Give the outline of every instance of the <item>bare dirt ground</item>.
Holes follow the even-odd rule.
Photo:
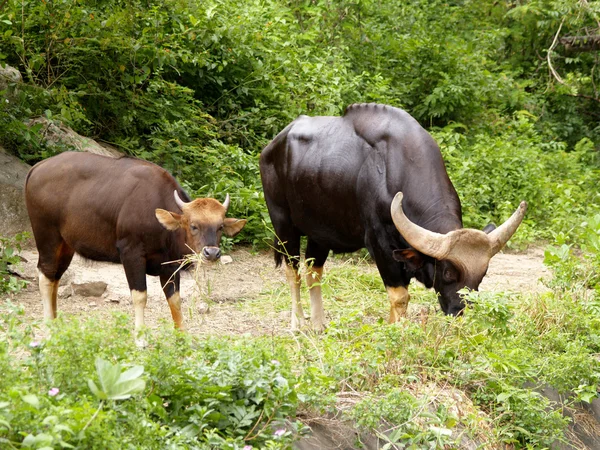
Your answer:
[[[199,282],[195,282],[193,270],[183,273],[181,287],[187,330],[194,334],[267,334],[284,332],[289,326],[289,315],[275,312],[258,315],[251,315],[241,307],[245,301],[257,298],[260,294],[278,287],[285,289],[286,282],[283,269],[275,269],[271,252],[252,253],[246,249],[237,249],[230,254],[233,260],[230,264],[218,264],[198,269]],[[121,265],[88,261],[76,256],[60,283],[58,307],[59,313],[70,315],[108,317],[116,310],[134,316],[124,271]],[[537,247],[522,253],[500,253],[491,260],[489,270],[480,287],[484,291],[537,292],[545,289],[540,280],[550,275],[543,263],[543,251]],[[24,307],[26,316],[35,319],[42,319],[42,307],[38,289],[36,272],[37,254],[36,250],[26,250],[22,255],[25,259],[19,271],[31,282],[27,288],[16,296],[15,300]],[[170,321],[170,313],[157,277],[148,277],[148,301],[145,317],[147,326],[154,329],[164,321]],[[83,297],[72,294],[71,283],[82,283],[102,280],[109,286],[101,297]],[[338,257],[326,263],[326,274],[345,262]],[[377,273],[375,264],[358,264],[360,270]],[[202,312],[209,305],[208,313]]]

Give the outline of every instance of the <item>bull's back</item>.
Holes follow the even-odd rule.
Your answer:
[[[83,153],[73,153],[67,152],[41,162],[32,168],[26,181],[26,201],[36,241],[48,239],[61,239],[75,251],[85,257],[96,260],[120,262],[117,240],[137,235],[144,236],[163,232],[154,216],[154,208],[161,207],[160,190],[160,168],[145,162],[129,158],[118,159]]]
[[[394,228],[389,209],[393,196],[401,190],[405,193],[408,215],[424,222],[436,211],[435,204],[445,204],[453,218],[460,209],[458,197],[447,175],[439,148],[429,134],[405,111],[388,106],[372,104],[350,105],[343,117],[300,117],[290,124],[263,152],[261,163],[266,198],[271,212],[271,204],[281,205],[280,210],[286,213],[302,232],[318,241],[341,247],[344,242],[350,247],[361,247],[364,243],[365,230],[381,224]]]

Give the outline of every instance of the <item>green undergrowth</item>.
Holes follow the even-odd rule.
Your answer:
[[[388,301],[377,271],[364,257],[333,257],[322,283],[329,324],[324,333],[264,330],[264,334],[199,337],[173,331],[170,322],[146,333],[147,348],[136,348],[129,315],[116,315],[109,319],[61,317],[48,326],[26,320],[22,308],[6,299],[0,308],[0,442],[3,448],[91,448],[288,449],[306,433],[313,420],[346,421],[358,429],[357,436],[375,435],[386,448],[531,448],[548,448],[562,440],[570,421],[558,406],[539,393],[548,385],[567,395],[570,407],[596,399],[600,380],[600,286],[598,282],[600,219],[594,216],[572,231],[585,239],[577,247],[563,234],[546,251],[546,263],[555,271],[546,291],[533,293],[465,292],[470,304],[460,318],[441,315],[435,294],[416,284],[410,285],[411,299],[408,317],[393,325],[387,324]],[[259,296],[233,305],[248,317],[278,316],[283,330],[288,327],[289,293],[286,283],[272,283]],[[303,286],[304,311],[309,311],[308,292]]]
[[[296,376],[291,372],[284,347],[280,343],[237,339],[198,339],[174,331],[166,325],[155,333],[147,333],[148,348],[138,349],[134,344],[128,316],[116,315],[110,320],[100,321],[93,319],[82,321],[72,317],[58,319],[51,324],[49,337],[43,340],[34,339],[38,324],[24,324],[23,310],[7,301],[3,306],[0,321],[0,445],[4,448],[86,448],[138,448],[151,449],[180,448],[197,449],[288,448],[291,442],[305,427],[294,418],[298,403]]]
[[[327,416],[352,421],[358,429],[377,435],[390,448],[458,448],[473,444],[489,449],[512,443],[517,448],[544,448],[563,438],[569,421],[536,389],[548,385],[573,394],[572,402],[593,400],[600,378],[600,302],[593,294],[584,298],[564,289],[529,295],[502,293],[467,293],[471,303],[462,317],[447,317],[438,313],[434,294],[414,285],[409,317],[394,325],[387,324],[387,302],[377,274],[362,260],[333,265],[323,284],[330,324],[323,335],[309,332],[200,338],[175,332],[168,324],[147,334],[148,348],[135,348],[129,316],[117,315],[108,321],[62,317],[52,323],[48,339],[36,340],[39,324],[26,322],[19,306],[6,302],[0,315],[0,439],[7,448],[190,448],[288,448],[307,431],[303,419]],[[124,371],[140,365],[145,388],[126,399],[104,399],[91,390],[88,379],[100,386],[97,358],[113,365],[119,363]],[[278,286],[240,307],[252,314],[278,313],[289,308],[287,288]]]

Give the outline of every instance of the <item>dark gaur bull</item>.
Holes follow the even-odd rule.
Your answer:
[[[135,312],[135,325],[138,330],[144,323],[144,310],[147,298],[146,275],[159,276],[176,326],[182,329],[183,319],[181,311],[179,264],[174,262],[195,251],[211,262],[220,258],[219,243],[222,233],[232,237],[242,229],[247,221],[224,217],[229,205],[229,195],[223,204],[212,198],[201,198],[192,201],[168,172],[149,162],[125,157],[116,159],[87,153],[67,152],[38,163],[28,173],[25,191],[27,206],[39,255],[38,269],[40,291],[43,302],[45,320],[56,317],[58,284],[61,277],[67,269],[75,252],[92,260],[122,263],[130,289]]]
[[[313,117],[301,116],[284,129],[261,153],[260,167],[265,197],[275,232],[276,264],[286,261],[286,273],[292,292],[292,329],[305,323],[300,300],[300,279],[298,273],[301,235],[308,237],[305,259],[310,261],[307,277],[311,300],[311,318],[314,329],[323,329],[325,320],[319,283],[328,252],[350,252],[366,247],[376,263],[387,291],[390,303],[390,322],[394,322],[406,314],[409,297],[407,286],[413,277],[437,291],[442,311],[454,315],[465,307],[458,291],[463,288],[477,289],[488,268],[489,259],[505,245],[522,221],[526,208],[525,201],[505,224],[487,234],[481,231],[463,228],[460,200],[447,174],[439,148],[430,135],[405,111],[384,105],[361,104],[349,106],[343,117]]]

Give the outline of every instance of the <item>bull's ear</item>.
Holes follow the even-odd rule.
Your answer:
[[[494,223],[490,223],[484,227],[482,231],[487,234],[488,234],[497,228],[495,224]]]
[[[223,230],[226,236],[232,237],[238,234],[246,224],[248,220],[244,219],[226,218],[224,221],[224,228]]]
[[[181,227],[181,221],[182,215],[175,213],[162,209],[156,209],[155,214],[157,219],[163,227],[170,231],[175,231]]]
[[[410,248],[408,249],[399,250],[397,249],[393,251],[393,257],[396,261],[405,263],[408,270],[413,271],[420,269],[423,265],[423,259],[422,254],[414,249]]]

